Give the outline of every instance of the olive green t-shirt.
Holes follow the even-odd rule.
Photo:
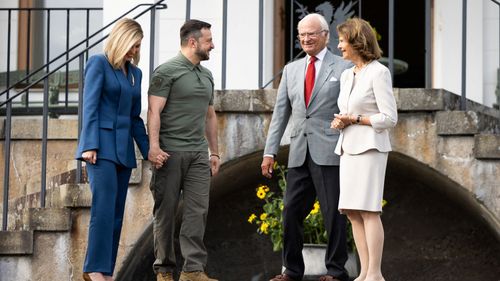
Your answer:
[[[169,151],[208,151],[208,145],[205,136],[205,126],[207,110],[209,105],[213,105],[214,84],[212,75],[210,71],[199,64],[194,66],[180,51],[178,55],[159,66],[154,72],[151,79],[148,95],[158,96],[166,98],[166,104],[160,116],[161,123],[159,135],[160,146],[162,150]]]

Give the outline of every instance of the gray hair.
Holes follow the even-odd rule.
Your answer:
[[[329,32],[329,25],[323,15],[316,13],[310,13],[300,20],[297,27],[302,23],[300,22],[306,21],[304,20],[314,19],[318,20],[323,31],[324,30],[325,30]]]

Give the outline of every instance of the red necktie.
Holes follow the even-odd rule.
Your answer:
[[[308,107],[315,81],[315,61],[318,59],[314,56],[312,56],[311,55],[309,64],[307,68],[305,80],[305,88],[304,86],[305,91],[304,93],[306,109]]]

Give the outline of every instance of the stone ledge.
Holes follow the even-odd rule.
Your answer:
[[[407,88],[394,88],[393,91],[396,99],[398,111],[405,112],[424,111],[422,112],[435,111],[449,111],[460,110],[461,96],[455,94],[444,89]],[[500,119],[500,111],[497,109],[491,108],[470,100],[466,100],[466,110],[479,112],[485,115],[499,119]]]
[[[436,113],[436,130],[438,135],[473,135],[481,132],[488,133],[494,133],[499,131],[499,121],[497,118],[485,115],[478,112],[470,111],[440,111]]]
[[[477,159],[500,159],[500,135],[490,134],[481,134],[475,135],[474,142],[474,154]]]
[[[50,231],[67,231],[71,229],[71,210],[64,208],[29,208],[24,210],[23,217],[23,230]]]
[[[28,255],[33,254],[33,231],[0,231],[0,255]]]
[[[92,198],[91,190],[90,189],[89,184],[64,184],[59,187],[59,198],[61,207],[69,207],[71,208],[84,207],[86,208],[91,206]]]
[[[11,125],[11,139],[42,139],[42,117],[33,117],[31,118],[13,118]],[[48,125],[47,136],[49,140],[76,140],[78,137],[78,121],[75,119],[48,119]],[[2,117],[1,127],[2,125],[0,139],[5,139],[4,130],[5,123]]]
[[[445,101],[443,97],[442,91],[435,89],[422,89],[418,88],[412,89],[401,89],[395,88],[393,91],[396,99],[397,105],[398,110],[403,111],[439,111],[445,109]]]
[[[214,104],[216,111],[221,112],[271,112],[273,111],[277,93],[277,89],[264,89],[260,90],[222,90],[215,91]]]

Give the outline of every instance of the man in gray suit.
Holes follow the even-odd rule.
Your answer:
[[[344,266],[347,259],[346,230],[345,217],[338,212],[339,184],[339,158],[334,152],[339,133],[330,128],[330,123],[338,109],[337,100],[339,93],[341,72],[352,65],[327,49],[329,37],[329,27],[325,19],[320,14],[309,14],[298,23],[298,36],[302,48],[308,56],[285,66],[279,87],[278,94],[270,127],[268,132],[263,161],[261,165],[262,174],[268,178],[272,176],[274,160],[279,148],[279,144],[289,120],[291,128],[290,150],[288,164],[287,186],[283,211],[284,241],[282,257],[285,269],[283,273],[271,279],[271,281],[301,281],[304,273],[304,264],[301,251],[303,247],[303,221],[312,208],[316,195],[319,200],[329,240],[325,260],[327,275],[321,277],[319,281],[348,281],[348,276]]]

